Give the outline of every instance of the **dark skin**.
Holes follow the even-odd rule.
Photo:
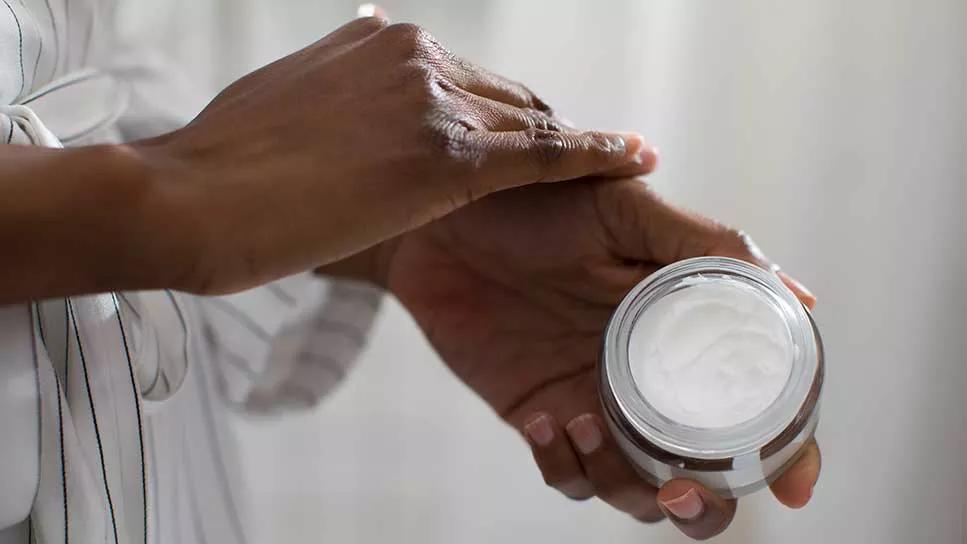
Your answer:
[[[654,169],[656,156],[637,135],[571,131],[529,89],[457,59],[417,27],[368,18],[352,22],[309,47],[249,75],[227,89],[188,127],[152,140],[124,145],[61,150],[0,146],[0,242],[7,266],[0,267],[0,304],[96,292],[169,288],[205,294],[233,292],[307,269],[379,282],[400,298],[448,365],[508,422],[527,436],[546,481],[574,499],[597,496],[639,519],[651,522],[667,515],[689,536],[702,539],[724,530],[736,508],[693,482],[675,481],[656,491],[635,476],[601,425],[594,368],[601,331],[611,310],[626,291],[655,268],[694,255],[723,254],[769,266],[747,239],[716,224],[666,205],[636,180],[579,180],[587,175],[640,175]],[[793,507],[805,505],[819,472],[819,451],[813,444],[799,463],[772,487],[779,500]],[[787,277],[787,282],[807,304],[813,299]]]
[[[6,266],[0,267],[0,304],[104,291],[169,288],[204,294],[234,292],[344,258],[434,220],[492,192],[537,182],[557,182],[596,173],[644,174],[654,167],[655,155],[636,134],[562,131],[549,107],[524,86],[491,73],[454,56],[420,28],[371,17],[353,21],[315,43],[246,76],[225,90],[187,127],[147,141],[73,149],[0,146],[0,240]]]
[[[736,501],[724,500],[695,482],[678,480],[657,491],[634,473],[603,425],[597,386],[597,361],[602,333],[611,311],[632,286],[660,267],[693,256],[718,255],[742,259],[767,268],[774,268],[747,236],[664,202],[639,179],[597,180],[516,189],[492,196],[390,242],[360,257],[377,266],[377,278],[405,305],[447,365],[506,421],[525,435],[546,482],[575,500],[597,497],[642,521],[651,522],[668,517],[688,536],[702,540],[724,531],[735,513]],[[796,509],[808,503],[819,473],[820,453],[812,443],[798,463],[771,487],[777,499]],[[782,274],[782,278],[807,306],[816,300],[794,280]]]

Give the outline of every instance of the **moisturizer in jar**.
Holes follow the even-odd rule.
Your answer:
[[[816,429],[823,378],[823,357],[821,339],[809,312],[775,275],[742,261],[727,258],[706,257],[682,261],[658,271],[633,289],[614,312],[605,335],[601,367],[601,394],[609,426],[631,463],[656,487],[674,478],[695,479],[725,497],[737,497],[766,486],[791,465]]]

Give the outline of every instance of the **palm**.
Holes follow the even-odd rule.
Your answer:
[[[687,257],[714,254],[744,259],[768,268],[769,263],[746,236],[711,221],[667,205],[638,180],[590,180],[550,185],[536,185],[496,194],[398,239],[390,252],[385,281],[412,314],[440,355],[456,374],[518,430],[543,418],[550,429],[550,442],[531,448],[546,481],[570,497],[586,498],[594,494],[642,521],[662,518],[655,499],[680,497],[695,484],[680,480],[667,483],[659,492],[639,479],[611,439],[586,441],[589,426],[601,428],[601,405],[598,398],[596,369],[601,337],[611,311],[630,288],[656,268]],[[783,503],[797,508],[808,501],[819,470],[819,452],[815,444],[771,488]],[[687,535],[704,539],[726,528],[736,506],[697,487],[707,509],[693,521],[675,521]],[[788,277],[786,282],[808,304],[815,299]],[[570,440],[561,438],[565,421]]]
[[[613,233],[609,230],[623,199],[644,189],[638,181],[624,180],[536,186],[495,195],[400,240],[389,270],[388,285],[410,311],[447,364],[505,419],[516,425],[536,409],[552,412],[562,420],[597,409],[595,368],[601,335],[610,313],[622,295],[655,266],[625,259],[615,252]]]

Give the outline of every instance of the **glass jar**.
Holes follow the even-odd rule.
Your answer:
[[[796,461],[817,427],[824,372],[823,349],[820,335],[810,313],[776,275],[748,263],[730,258],[701,257],[681,261],[657,271],[639,284],[623,299],[612,316],[605,333],[600,368],[600,391],[608,425],[628,459],[644,478],[657,487],[675,478],[695,479],[727,499],[750,493],[769,484]],[[629,349],[632,333],[637,322],[660,299],[683,289],[694,289],[716,282],[739,286],[768,305],[779,316],[792,348],[789,352],[792,359],[788,378],[775,400],[752,418],[727,427],[704,428],[689,426],[670,419],[650,404],[635,381]]]

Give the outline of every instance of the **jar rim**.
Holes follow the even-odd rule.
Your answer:
[[[657,271],[643,280],[626,295],[613,314],[605,331],[602,359],[602,385],[610,389],[608,396],[628,425],[651,444],[675,456],[706,460],[717,460],[756,455],[795,422],[808,401],[821,365],[821,340],[807,309],[775,274],[744,261],[725,257],[699,257],[680,261]],[[632,373],[629,349],[631,332],[642,313],[657,300],[688,285],[687,279],[697,277],[736,281],[751,288],[774,308],[784,321],[790,333],[793,358],[789,378],[777,397],[770,406],[749,420],[728,427],[710,428],[693,427],[671,420],[650,404],[639,389]]]

